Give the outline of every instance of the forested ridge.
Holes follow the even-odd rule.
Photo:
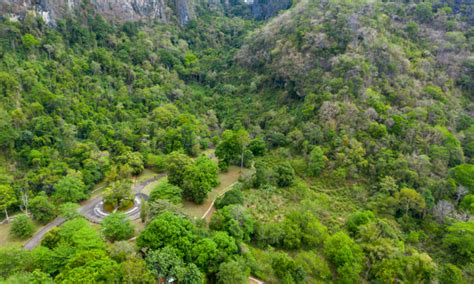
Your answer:
[[[7,283],[153,283],[172,280],[181,283],[248,283],[250,276],[273,283],[473,283],[474,275],[474,29],[466,13],[455,13],[459,7],[438,1],[408,2],[300,0],[271,20],[257,21],[245,15],[249,12],[239,5],[225,14],[200,8],[197,17],[186,24],[129,22],[121,24],[106,21],[98,14],[84,13],[58,20],[53,27],[31,13],[20,21],[6,17],[0,20],[0,206],[6,221],[0,233],[7,230],[4,244],[0,242],[0,280]],[[125,214],[134,204],[136,180],[150,173],[161,175],[141,207],[140,220],[128,220]],[[99,193],[103,195],[104,207],[110,214],[99,224],[93,224],[78,213],[78,203],[85,204]],[[19,246],[59,215],[67,222],[47,233],[40,245],[30,251]],[[240,179],[220,194],[212,194],[226,173],[239,171]],[[209,204],[216,198],[209,220],[191,212],[196,206]]]

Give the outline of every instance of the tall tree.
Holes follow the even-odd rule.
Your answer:
[[[4,210],[5,214],[6,217],[8,223],[9,222],[8,207],[15,203],[17,201],[16,200],[13,189],[10,185],[4,184],[0,186],[0,210]]]

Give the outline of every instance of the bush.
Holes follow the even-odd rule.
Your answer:
[[[128,220],[126,215],[122,213],[113,213],[106,217],[102,222],[102,231],[104,235],[109,241],[113,241],[126,240],[132,237],[134,232],[134,228],[130,221]]]
[[[166,200],[174,204],[177,204],[181,202],[182,198],[182,191],[180,187],[171,184],[167,182],[163,182],[159,184],[151,191],[150,196],[150,203],[159,199],[164,200]]]
[[[283,187],[287,187],[293,184],[294,178],[295,178],[295,174],[294,170],[289,163],[285,163],[278,165],[276,169],[277,177],[277,182],[278,186]]]
[[[13,236],[24,239],[25,238],[31,237],[34,231],[34,226],[31,220],[27,215],[23,214],[14,218],[14,219],[11,226],[11,230],[10,232]]]
[[[224,195],[216,199],[215,204],[216,209],[220,209],[228,205],[237,204],[243,204],[244,200],[243,194],[242,194],[241,190],[237,189],[232,189],[224,194]]]
[[[29,208],[32,214],[34,219],[42,223],[46,223],[50,221],[55,218],[56,214],[54,205],[49,201],[47,196],[43,193],[41,193],[41,194],[37,196],[30,201]]]

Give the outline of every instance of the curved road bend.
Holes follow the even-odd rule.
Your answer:
[[[23,245],[25,249],[31,250],[40,244],[41,241],[46,234],[47,233],[54,228],[63,224],[66,220],[61,217],[57,217],[51,222],[46,225],[39,231],[29,240]],[[83,205],[78,208],[78,212],[85,217],[90,220],[88,212],[92,212],[96,204],[102,200],[102,196],[98,196],[89,200]],[[144,188],[149,184],[166,175],[160,174],[156,176],[134,185],[132,189],[135,194],[139,194],[141,191]],[[101,222],[98,219],[97,222]]]

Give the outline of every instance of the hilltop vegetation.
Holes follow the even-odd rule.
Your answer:
[[[31,15],[21,22],[5,19],[0,22],[0,209],[6,213],[28,212],[38,223],[47,223],[59,214],[71,220],[48,234],[39,247],[30,252],[14,247],[0,248],[0,276],[11,282],[103,282],[152,283],[158,279],[176,279],[184,283],[246,283],[250,274],[270,283],[395,283],[470,283],[474,281],[474,115],[474,28],[448,6],[437,2],[410,3],[367,1],[298,1],[286,12],[264,23],[206,11],[186,26],[128,23],[117,27],[98,16],[60,20],[57,27],[50,27]],[[130,199],[131,176],[139,175],[145,168],[167,173],[168,180],[156,186],[141,213],[145,228],[137,236],[136,243],[126,241],[135,231],[120,212],[109,216],[99,231],[75,213],[74,203],[87,199],[96,183],[104,182],[115,209],[121,209],[123,200]],[[182,214],[183,200],[200,204],[206,200],[208,192],[218,184],[217,173],[232,166],[251,168],[253,173],[216,201],[214,213],[208,225]],[[11,234],[27,238],[34,227],[26,214],[15,218]],[[214,147],[218,165],[202,153]]]

